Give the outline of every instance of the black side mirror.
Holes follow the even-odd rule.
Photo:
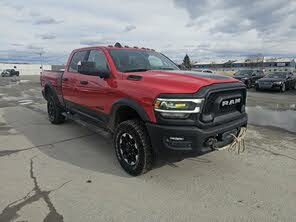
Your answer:
[[[96,67],[96,63],[94,62],[86,61],[82,61],[80,66],[79,64],[78,67],[78,72],[82,74],[96,76],[98,76],[102,78],[106,78],[110,76],[110,72],[108,68],[101,68]]]

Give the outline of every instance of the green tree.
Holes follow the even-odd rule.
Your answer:
[[[191,62],[189,56],[186,54],[183,60],[183,64],[187,69],[191,69]]]

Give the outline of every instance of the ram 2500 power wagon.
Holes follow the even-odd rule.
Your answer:
[[[146,48],[130,47],[117,46],[83,48],[74,50],[70,55],[64,71],[59,72],[51,71],[43,71],[40,78],[44,97],[47,101],[48,115],[50,122],[54,124],[62,123],[68,114],[75,115],[85,118],[96,124],[106,127],[113,135],[114,146],[118,160],[125,171],[134,176],[144,173],[151,169],[154,158],[161,153],[173,152],[182,155],[186,153],[199,155],[229,144],[233,141],[231,134],[238,134],[241,128],[247,126],[247,115],[245,111],[246,101],[246,86],[240,81],[230,77],[214,74],[180,70],[176,64],[162,54]]]

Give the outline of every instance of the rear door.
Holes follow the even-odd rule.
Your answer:
[[[106,115],[105,104],[104,104],[107,98],[110,91],[110,87],[108,84],[108,79],[104,79],[97,76],[87,75],[78,73],[77,78],[76,87],[78,91],[77,103],[80,105],[79,110],[91,116],[104,121],[106,120]],[[87,61],[95,62],[96,67],[109,67],[104,53],[101,49],[95,49],[90,51]]]
[[[84,51],[78,51],[72,54],[71,56],[72,56],[69,64],[62,77],[62,89],[64,101],[67,107],[69,108],[73,108],[73,107],[77,101],[77,97],[78,93],[76,85],[77,85],[78,66],[82,61],[86,61],[87,57],[89,53],[89,49]]]

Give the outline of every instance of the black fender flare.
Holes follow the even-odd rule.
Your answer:
[[[124,106],[127,107],[131,108],[137,112],[137,113],[144,122],[146,122],[150,121],[149,117],[144,108],[137,102],[131,99],[127,98],[121,98],[113,103],[111,109],[110,116],[109,127],[112,129],[114,129],[116,118],[116,114],[119,109]]]
[[[57,93],[55,89],[52,85],[50,81],[46,81],[45,85],[44,86],[44,97],[47,101],[47,94],[48,92],[52,93],[53,96],[55,100],[59,103],[60,103],[58,98]]]

